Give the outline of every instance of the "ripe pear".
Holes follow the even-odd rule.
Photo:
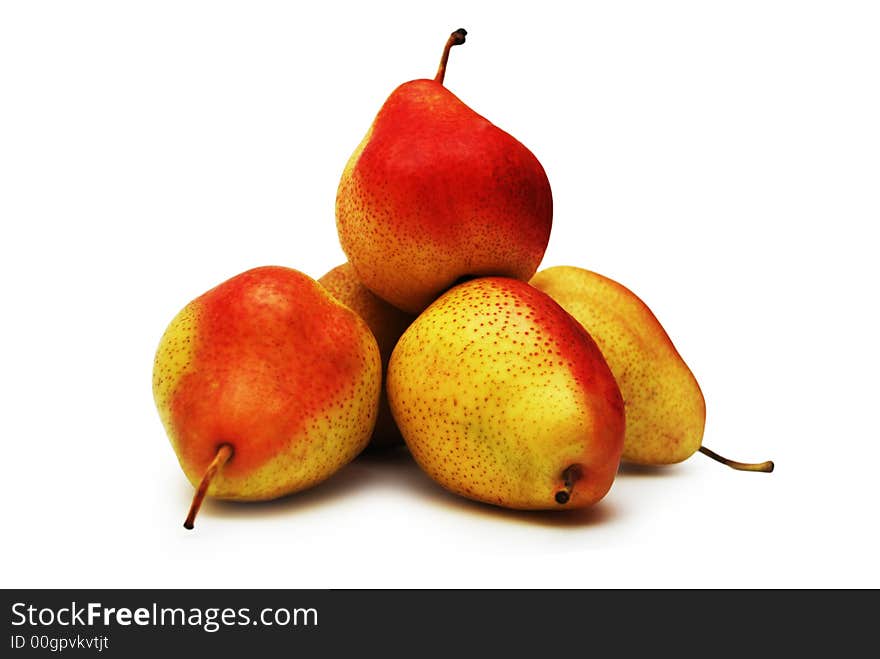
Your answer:
[[[536,272],[548,243],[552,220],[552,195],[547,175],[537,158],[521,143],[467,106],[443,85],[448,56],[452,46],[464,43],[466,32],[461,28],[449,37],[435,79],[419,79],[402,84],[391,93],[344,169],[337,192],[336,217],[340,243],[359,279],[378,296],[413,315],[421,311],[441,293],[458,281],[483,275],[499,275],[527,280]]]
[[[388,362],[394,347],[400,337],[415,317],[396,308],[375,295],[359,281],[350,263],[345,263],[333,269],[317,280],[339,301],[354,311],[366,322],[377,341],[382,365],[382,380],[384,383]],[[385,448],[403,443],[403,438],[392,416],[383,387],[380,398],[378,415],[371,441],[368,448]]]
[[[620,387],[626,407],[626,434],[623,453],[623,461],[648,465],[661,465],[681,462],[699,451],[734,468],[751,471],[773,471],[773,462],[753,464],[728,460],[702,446],[706,414],[705,400],[697,380],[678,352],[661,324],[646,304],[629,289],[617,282],[589,270],[570,266],[556,266],[538,272],[530,283],[550,296],[583,325],[599,346]]]
[[[624,410],[620,391],[599,350],[582,326],[546,295],[521,280],[491,277],[472,280],[452,288],[426,309],[404,333],[393,352],[388,370],[387,390],[392,412],[415,460],[430,477],[450,491],[475,500],[513,509],[556,509],[589,507],[609,491],[617,471],[624,438]]]
[[[357,456],[367,443],[375,425],[381,381],[379,349],[366,323],[355,313],[337,301],[316,281],[291,268],[269,266],[253,269],[233,277],[188,303],[171,322],[158,345],[153,372],[153,395],[162,421],[187,479],[198,489],[185,524],[190,529],[204,496],[243,501],[266,500],[299,491],[323,481]]]

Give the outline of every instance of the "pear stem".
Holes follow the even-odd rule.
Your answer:
[[[706,447],[702,446],[698,450],[705,455],[725,465],[737,470],[754,472],[771,473],[774,469],[774,465],[773,461],[767,461],[759,463],[745,463],[731,460],[719,455]]]
[[[441,60],[435,78],[436,82],[443,84],[450,51],[453,46],[464,44],[467,32],[464,28],[460,28],[451,34],[445,45]]]
[[[222,444],[218,449],[217,453],[205,472],[192,501],[190,509],[184,524],[184,528],[193,530],[195,518],[201,506],[210,484],[219,469],[223,467],[231,457],[233,452],[231,445],[227,444]]]
[[[582,477],[582,470],[579,464],[573,464],[566,468],[562,473],[564,488],[555,493],[555,500],[558,504],[563,505],[569,502],[574,485]]]

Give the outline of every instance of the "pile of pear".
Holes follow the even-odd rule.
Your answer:
[[[316,280],[291,267],[265,266],[238,274],[191,301],[174,317],[161,339],[153,363],[153,395],[162,422],[183,471],[196,490],[184,526],[190,529],[205,497],[241,501],[269,500],[310,488],[332,476],[366,449],[405,446],[424,472],[445,489],[472,500],[519,510],[566,510],[591,506],[608,494],[622,460],[647,466],[677,463],[700,451],[737,469],[770,472],[773,462],[751,464],[728,461],[702,446],[707,407],[698,382],[648,305],[622,284],[584,268],[558,265],[538,272],[549,240],[553,216],[552,190],[542,164],[527,147],[471,109],[443,85],[451,48],[466,41],[462,28],[448,37],[435,78],[405,82],[390,94],[344,168],[336,197],[336,227],[347,261]]]

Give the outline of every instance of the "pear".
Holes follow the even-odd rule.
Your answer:
[[[396,344],[388,369],[387,391],[393,415],[415,460],[430,477],[448,490],[471,499],[508,508],[528,510],[582,508],[598,502],[610,489],[618,468],[624,437],[624,410],[620,391],[598,348],[582,326],[548,296],[524,282],[510,278],[490,277],[471,280],[452,288],[421,313]]]
[[[224,282],[190,302],[173,318],[158,346],[153,369],[153,393],[158,412],[186,477],[198,488],[184,526],[191,529],[204,496],[243,501],[268,500],[302,490],[323,481],[357,456],[368,442],[376,420],[381,380],[379,349],[366,323],[355,313],[337,301],[316,281],[291,268],[269,266],[249,270]]]
[[[345,263],[333,269],[317,280],[339,301],[357,313],[367,324],[376,339],[379,349],[382,365],[382,377],[384,382],[387,365],[394,347],[397,341],[415,317],[394,307],[375,295],[359,281],[350,263]],[[382,449],[403,443],[403,438],[392,416],[383,387],[380,397],[378,416],[368,449]]]
[[[528,280],[538,269],[549,239],[552,220],[552,195],[547,175],[537,158],[520,142],[472,110],[443,85],[450,48],[465,41],[465,30],[459,29],[448,38],[435,79],[419,79],[402,84],[391,93],[345,167],[337,190],[336,217],[340,243],[360,281],[377,295],[400,309],[416,315],[452,284],[476,276],[499,275]]]
[[[680,463],[698,451],[739,470],[770,472],[774,469],[771,461],[755,464],[730,461],[702,446],[706,414],[705,400],[697,380],[676,349],[663,327],[646,304],[628,288],[613,280],[589,270],[570,266],[556,266],[538,272],[530,283],[550,296],[583,325],[599,346],[619,385],[626,405],[626,434],[623,453],[623,461],[648,465]]]

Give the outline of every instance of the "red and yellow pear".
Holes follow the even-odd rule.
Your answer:
[[[365,322],[354,312],[338,302],[318,282],[291,268],[269,266],[253,269],[233,277],[188,303],[170,323],[160,342],[154,361],[153,392],[159,414],[185,475],[197,489],[185,526],[190,529],[204,496],[241,501],[268,500],[308,488],[331,476],[358,455],[367,443],[375,425],[381,381],[378,345]]]
[[[534,154],[519,141],[471,109],[443,85],[451,46],[464,43],[466,31],[459,29],[449,37],[435,79],[419,79],[402,84],[391,93],[344,169],[337,192],[336,217],[340,243],[359,279],[378,296],[412,315],[421,311],[442,292],[463,279],[495,274],[527,281],[536,272],[548,244],[552,221],[552,193],[545,171]]]
[[[509,508],[532,510],[582,508],[598,502],[608,491],[616,475],[623,446],[625,420],[622,397],[616,383],[599,350],[582,326],[547,295],[520,280],[491,277],[472,280],[452,288],[426,309],[405,332],[395,347],[388,369],[387,390],[392,411],[414,459],[431,478],[450,491],[475,500]]]

